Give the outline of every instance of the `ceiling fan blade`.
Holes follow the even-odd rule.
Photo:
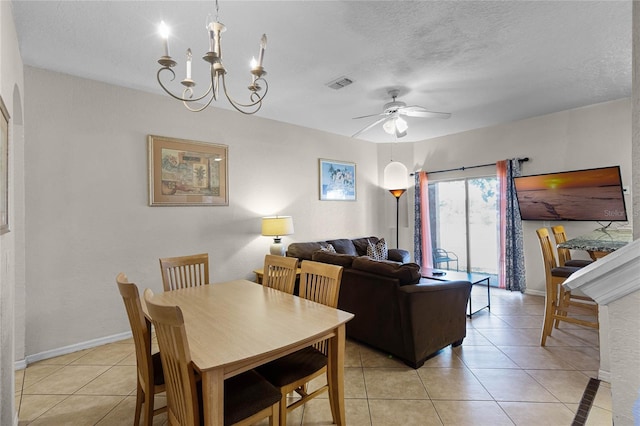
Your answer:
[[[387,114],[383,112],[383,113],[367,115],[364,116],[354,117],[351,119],[359,119],[372,117],[377,116],[382,116]]]
[[[391,116],[386,116],[382,118],[365,127],[354,134],[353,133],[352,137],[356,137],[362,133],[374,127],[379,124],[384,122],[394,117]]]
[[[409,106],[398,109],[398,113],[411,117],[428,118],[439,118],[446,119],[450,117],[452,113],[437,112],[429,111],[422,107],[418,106]]]

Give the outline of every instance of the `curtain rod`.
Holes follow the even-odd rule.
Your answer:
[[[495,163],[487,163],[489,164],[484,164],[478,165],[455,168],[450,169],[440,170],[429,172],[427,172],[427,174],[431,174],[447,172],[456,171],[463,171],[469,169],[485,167],[491,166],[495,166],[497,164]],[[528,156],[524,158],[517,158],[517,160],[521,162],[525,162],[529,161],[529,160]],[[414,176],[416,172],[412,173],[411,172],[411,176]]]

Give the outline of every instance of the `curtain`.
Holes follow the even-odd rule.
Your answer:
[[[415,214],[414,237],[414,258],[416,263],[425,268],[433,268],[431,236],[430,227],[429,201],[428,190],[428,181],[426,172],[417,172],[415,175]]]
[[[497,173],[500,191],[499,203],[500,227],[500,250],[499,273],[499,287],[524,293],[526,288],[524,258],[523,237],[522,224],[516,196],[513,178],[521,175],[519,159],[510,159],[497,162]]]

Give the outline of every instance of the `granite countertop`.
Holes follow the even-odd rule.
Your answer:
[[[632,241],[632,229],[617,229],[613,230],[601,229],[566,241],[557,245],[560,248],[598,252],[612,252],[624,246]]]

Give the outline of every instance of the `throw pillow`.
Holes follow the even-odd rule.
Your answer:
[[[331,244],[328,244],[321,246],[320,250],[323,251],[331,253],[336,253],[335,247]]]
[[[382,237],[378,242],[374,244],[370,242],[367,248],[367,256],[375,260],[388,260],[388,250],[386,242]]]

